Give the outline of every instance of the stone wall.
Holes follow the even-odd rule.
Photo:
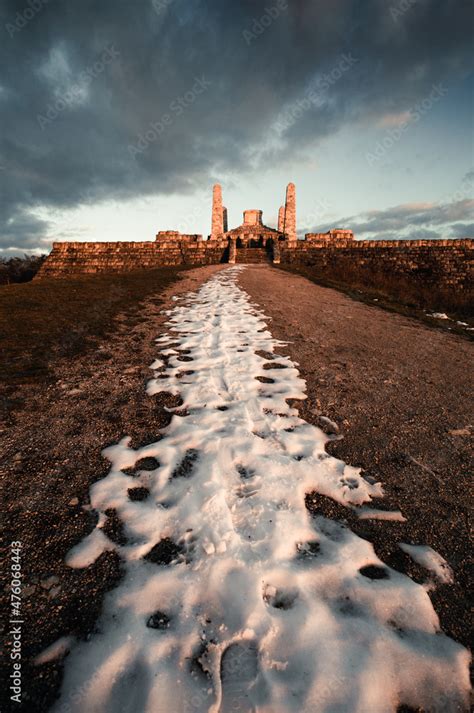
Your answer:
[[[156,235],[156,240],[162,242],[179,241],[184,242],[196,242],[204,240],[202,234],[184,234],[177,231],[159,231]]]
[[[323,243],[338,241],[345,241],[354,240],[354,235],[352,230],[344,229],[333,229],[325,233],[308,233],[304,236],[306,240],[312,242],[325,242]]]
[[[38,274],[36,278],[53,277],[67,277],[79,274],[91,274],[105,272],[121,272],[145,269],[169,265],[195,265],[216,264],[228,260],[228,242],[214,240],[194,242],[169,240],[160,240],[156,242],[119,242],[89,243],[85,242],[55,243],[51,252]]]
[[[377,288],[388,287],[387,294],[397,286],[409,295],[423,292],[428,296],[430,289],[439,295],[450,296],[453,306],[461,295],[463,304],[473,295],[474,273],[474,239],[456,240],[406,241],[341,241],[331,244],[326,241],[296,241],[280,243],[281,263],[309,267],[313,275],[335,281]]]
[[[412,241],[371,241],[337,240],[332,243],[326,239],[311,241],[278,241],[274,262],[300,266],[311,269],[311,275],[329,280],[370,288],[383,289],[397,297],[425,294],[434,291],[454,307],[457,296],[462,295],[462,301],[466,302],[472,294],[474,279],[474,240]],[[185,236],[189,239],[177,240],[170,234],[168,240],[164,234],[155,242],[56,243],[36,277],[67,277],[75,275],[139,270],[168,265],[202,265],[229,262],[229,240],[223,239],[202,241],[193,236]]]

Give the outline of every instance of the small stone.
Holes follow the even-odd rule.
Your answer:
[[[30,596],[35,593],[36,589],[36,587],[35,585],[31,585],[22,589],[22,596],[26,597],[26,598]]]
[[[78,505],[79,504],[79,500],[77,497],[73,497],[68,503],[69,506],[73,507]]]
[[[147,627],[154,629],[165,630],[170,627],[170,619],[164,612],[158,611],[151,615],[147,621]]]
[[[43,589],[49,590],[50,589],[55,585],[59,583],[59,577],[55,575],[53,575],[45,579],[41,580],[40,585]]]
[[[338,425],[334,421],[324,416],[319,416],[319,419],[321,427],[324,432],[329,435],[334,434],[338,434],[340,429]]]
[[[468,427],[457,429],[450,430],[449,433],[452,436],[469,436],[471,435],[471,431],[469,425]]]

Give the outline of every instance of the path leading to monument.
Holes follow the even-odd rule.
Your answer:
[[[124,561],[125,576],[108,595],[96,631],[87,642],[75,643],[66,662],[62,696],[53,711],[162,711],[261,711],[343,711],[389,713],[401,703],[434,711],[462,710],[468,690],[468,651],[441,633],[426,587],[383,563],[377,556],[371,543],[326,513],[309,514],[304,495],[313,492],[324,503],[332,503],[355,519],[374,518],[382,528],[404,521],[406,513],[394,508],[380,512],[382,484],[326,452],[325,445],[334,438],[304,420],[287,400],[306,399],[306,386],[294,362],[285,353],[290,346],[275,339],[264,316],[236,282],[246,280],[246,268],[223,269],[170,311],[166,334],[159,337],[148,394],[171,392],[183,399],[158,441],[134,450],[126,439],[104,451],[111,464],[110,473],[91,488],[91,506],[101,514],[96,529],[67,555],[69,567],[87,567],[105,550],[115,549]],[[451,579],[450,567],[430,549],[407,549],[407,553],[441,578]]]
[[[469,646],[468,632],[471,548],[470,503],[471,475],[473,471],[474,401],[474,344],[466,339],[429,327],[418,321],[353,299],[335,290],[319,286],[300,276],[264,266],[254,266],[240,273],[239,283],[266,314],[273,336],[287,342],[284,352],[297,362],[300,374],[306,383],[308,398],[298,407],[304,419],[327,430],[332,430],[325,417],[334,422],[341,438],[329,444],[330,453],[350,464],[362,466],[366,474],[384,482],[384,507],[401,508],[407,522],[358,521],[332,506],[330,515],[345,519],[357,533],[373,542],[378,555],[387,563],[421,582],[425,581],[426,573],[401,552],[398,543],[428,544],[442,554],[454,571],[454,581],[429,592],[445,632]],[[312,501],[307,504],[315,510],[323,506]]]

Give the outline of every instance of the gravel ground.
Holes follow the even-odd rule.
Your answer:
[[[308,496],[307,505],[310,509],[346,521],[357,534],[373,542],[376,552],[387,564],[419,581],[427,581],[427,572],[416,565],[398,548],[398,542],[429,545],[440,553],[453,568],[455,580],[452,585],[438,585],[430,594],[444,632],[468,646],[470,629],[468,593],[471,556],[469,518],[474,416],[473,405],[473,379],[474,345],[461,337],[430,328],[412,319],[355,301],[335,290],[321,287],[302,277],[264,265],[248,266],[240,278],[240,284],[269,318],[269,328],[274,336],[290,343],[281,350],[298,362],[301,375],[306,380],[308,399],[299,403],[300,415],[308,421],[327,429],[324,416],[336,423],[342,439],[329,443],[331,453],[383,482],[385,496],[375,507],[401,510],[408,522],[360,521],[344,508],[315,496]]]
[[[23,701],[21,705],[9,701],[10,691],[4,686],[2,695],[6,700],[1,710],[46,712],[56,697],[62,674],[62,665],[56,662],[35,667],[33,658],[63,635],[86,637],[94,628],[106,591],[112,588],[120,576],[120,563],[114,553],[106,553],[86,570],[72,570],[65,565],[64,559],[69,549],[94,528],[95,519],[87,509],[89,486],[107,473],[109,464],[101,455],[101,449],[127,435],[131,436],[133,448],[158,440],[158,430],[170,421],[164,407],[178,404],[176,397],[161,395],[147,397],[144,388],[152,373],[148,367],[157,356],[156,339],[166,318],[161,312],[174,306],[172,297],[196,289],[221,266],[211,266],[188,271],[174,284],[116,318],[111,335],[95,348],[70,359],[57,359],[50,381],[18,388],[18,401],[27,404],[14,412],[14,418],[0,433],[0,477],[2,485],[3,532],[6,554],[1,583],[2,611],[8,613],[10,588],[8,562],[10,542],[22,541],[21,562],[23,577],[22,604],[22,655]],[[8,681],[11,669],[12,638],[5,636],[4,681]]]
[[[297,404],[303,419],[329,429],[322,416],[330,417],[344,438],[330,443],[331,453],[383,481],[386,494],[378,508],[400,508],[408,522],[358,521],[345,509],[314,494],[307,497],[308,508],[346,521],[354,531],[372,541],[378,554],[386,563],[422,582],[428,575],[397,548],[399,541],[432,546],[446,558],[455,572],[454,585],[438,585],[431,595],[445,632],[466,645],[468,633],[467,583],[469,562],[468,477],[472,454],[472,345],[461,338],[429,328],[413,320],[353,300],[336,291],[318,286],[305,279],[264,265],[247,267],[239,281],[270,319],[269,326],[275,337],[291,342],[282,351],[296,360],[308,386],[308,400]],[[61,661],[34,667],[32,659],[62,635],[86,636],[93,631],[105,594],[120,578],[120,564],[115,555],[107,552],[86,570],[71,570],[63,564],[67,551],[94,527],[94,518],[87,508],[89,486],[106,474],[107,464],[100,454],[103,448],[129,434],[133,448],[157,440],[157,431],[169,421],[165,406],[178,403],[176,399],[162,395],[147,397],[144,390],[156,352],[154,341],[166,319],[160,310],[173,306],[172,296],[193,290],[222,266],[211,266],[186,272],[179,282],[118,318],[112,336],[73,360],[59,359],[49,384],[24,386],[25,405],[0,435],[0,474],[2,478],[6,545],[15,540],[22,540],[23,600],[23,704],[2,708],[19,711],[46,712],[56,697],[62,674]],[[2,595],[8,595],[8,569],[3,568]],[[10,651],[13,642],[6,636],[6,652]],[[7,677],[11,662],[6,658]]]

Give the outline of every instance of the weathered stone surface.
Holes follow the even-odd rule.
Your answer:
[[[213,188],[212,217],[211,238],[215,238],[224,233],[224,219],[222,197],[222,189],[219,184],[215,184]]]
[[[198,234],[183,234],[178,231],[159,231],[156,236],[156,241],[164,242],[168,242],[185,241],[190,242],[202,240],[202,235]]]
[[[279,208],[278,219],[278,232],[284,233],[285,217],[285,208],[286,207],[282,206]]]
[[[307,233],[304,238],[308,241],[331,242],[344,240],[347,241],[354,240],[354,235],[352,230],[344,229],[333,229],[325,233]]]
[[[285,222],[284,231],[287,236],[288,240],[296,240],[297,236],[296,227],[296,189],[294,183],[289,183],[286,192],[285,215]]]
[[[262,226],[263,224],[262,218],[263,212],[260,210],[250,209],[252,210],[245,210],[243,215],[244,225]]]
[[[298,241],[289,243],[285,241],[280,244],[282,263],[311,266],[329,278],[334,273],[352,269],[355,265],[368,275],[376,273],[384,273],[392,279],[402,278],[428,286],[432,285],[439,291],[445,289],[450,291],[455,290],[472,293],[474,281],[474,239],[448,240],[418,240],[380,241],[330,240],[326,239]]]
[[[227,259],[227,241],[218,240],[201,241],[172,240],[152,242],[77,243],[56,243],[38,274],[37,279],[48,277],[64,277],[80,274],[89,274],[109,272],[123,272],[146,269],[169,265],[178,265],[182,264],[197,265],[214,264],[222,262]]]
[[[474,240],[356,241],[351,230],[337,228],[324,233],[307,233],[305,240],[297,240],[296,225],[296,193],[294,183],[287,186],[285,207],[279,207],[278,231],[263,224],[262,210],[253,209],[244,211],[243,224],[231,230],[227,229],[227,209],[222,206],[222,193],[220,185],[216,184],[213,190],[212,227],[210,239],[205,241],[199,234],[182,234],[177,231],[159,231],[154,242],[56,243],[38,274],[38,278],[109,272],[120,272],[146,269],[168,265],[203,265],[224,262],[258,262],[273,258],[274,263],[289,263],[311,266],[326,276],[343,273],[357,265],[363,274],[386,273],[392,279],[398,277],[442,289],[470,292],[473,282]]]
[[[230,238],[229,243],[229,264],[235,264],[236,260],[236,239],[234,238]]]

